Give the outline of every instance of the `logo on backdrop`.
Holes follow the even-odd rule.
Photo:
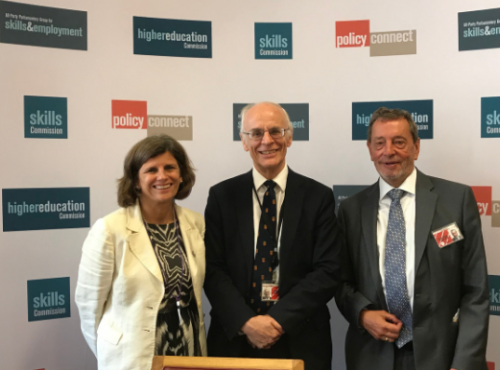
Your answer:
[[[493,362],[487,362],[487,366],[488,370],[495,370],[495,363]]]
[[[290,118],[293,128],[294,126],[293,137],[293,141],[309,141],[309,103],[287,103],[281,104],[280,102],[281,107],[286,110]],[[248,103],[233,103],[233,141],[240,141],[240,136],[239,136],[241,125],[241,111]]]
[[[166,134],[173,137],[178,140],[184,140],[189,141],[193,140],[193,120],[192,116],[162,116],[152,115],[148,117],[148,121],[147,136],[150,136],[162,134]]]
[[[147,101],[141,101],[112,100],[112,128],[117,129],[147,129],[147,136],[166,134],[173,137],[178,140],[193,140],[193,116],[187,116],[147,115]]]
[[[57,319],[71,316],[70,311],[70,277],[58,278],[35,280],[27,280],[28,314],[28,322],[35,321]]]
[[[481,216],[491,216],[491,227],[500,227],[500,201],[492,200],[492,186],[472,186],[472,188],[478,207],[479,212]]]
[[[500,276],[494,275],[489,275],[488,278],[489,287],[490,291],[490,315],[500,315]]]
[[[481,138],[496,138],[500,137],[500,97],[482,97],[481,100]]]
[[[180,57],[205,58],[212,58],[212,30],[210,21],[199,21],[168,19],[137,17],[133,17],[134,41],[134,54],[145,55],[167,56]]]
[[[335,214],[338,215],[338,213],[339,207],[341,202],[346,199],[353,195],[354,195],[368,187],[368,185],[334,185],[333,190],[336,206],[335,210]]]
[[[354,21],[336,21],[336,48],[357,47],[370,47],[370,57],[381,56],[401,55],[416,54],[416,46],[417,34],[416,30],[407,30],[383,32],[376,32],[370,33],[370,29],[369,20],[358,20]]]
[[[433,100],[413,100],[409,101],[392,101],[370,102],[352,102],[352,140],[367,140],[367,131],[372,114],[377,109],[384,106],[393,109],[397,108],[406,110],[410,113],[418,128],[418,134],[421,139],[433,139]]]
[[[458,13],[458,27],[459,51],[498,48],[500,47],[500,8],[493,9],[490,9]]]
[[[67,98],[57,97],[24,96],[24,108],[25,138],[41,138],[66,139],[68,136],[67,102]]]
[[[292,59],[292,23],[255,23],[255,59]]]
[[[90,189],[88,188],[48,188],[16,189],[2,189],[3,231],[18,231],[75,228],[84,228],[90,226],[90,202],[89,197]]]
[[[7,1],[0,1],[0,43],[48,47],[81,50],[87,50],[87,12],[19,3]]]

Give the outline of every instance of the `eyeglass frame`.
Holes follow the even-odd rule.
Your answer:
[[[275,139],[279,139],[285,136],[286,131],[290,130],[290,128],[272,127],[270,130],[274,130],[275,129],[280,130],[281,134],[281,135],[276,137],[269,133],[269,130],[265,130],[259,129],[258,128],[254,129],[253,129],[248,132],[241,131],[240,133],[243,134],[248,135],[249,139],[254,141],[258,141],[262,140],[266,132],[268,132],[271,138]],[[256,131],[254,130],[262,131],[262,137],[258,138],[253,137],[254,133],[251,131]]]

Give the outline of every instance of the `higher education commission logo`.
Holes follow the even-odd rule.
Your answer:
[[[291,123],[294,129],[293,132],[293,141],[309,141],[309,103],[280,103],[281,107],[288,113]],[[241,110],[250,103],[233,103],[233,141],[240,141],[241,119]]]
[[[0,43],[26,45],[59,48],[81,50],[87,50],[87,12],[19,3],[7,1],[0,1]]]
[[[24,126],[25,138],[37,138],[60,139],[64,139],[68,138],[68,125],[67,98],[59,97],[24,96]]]
[[[28,316],[28,322],[53,319],[57,319],[71,316],[70,307],[70,277],[58,278],[34,280],[27,281]]]
[[[293,55],[292,40],[292,23],[255,23],[255,59],[292,59]]]
[[[500,47],[500,8],[493,8],[495,9],[490,9],[464,12],[458,13],[458,27],[459,51],[498,48]]]
[[[481,100],[481,138],[500,138],[500,97],[482,97]]]
[[[85,228],[90,226],[90,190],[87,186],[86,188],[40,188],[18,189],[2,189],[3,232],[14,231],[40,230],[55,229],[78,228]]]
[[[198,21],[154,18],[138,17],[133,17],[133,28],[134,54],[179,57],[204,58],[212,58],[212,30],[210,21]]]
[[[391,101],[369,102],[352,102],[352,140],[367,140],[367,131],[371,117],[374,111],[381,107],[386,107],[392,109],[403,109],[409,112],[417,125],[419,138],[424,139],[433,139],[433,100],[411,100],[407,101]]]
[[[193,140],[193,116],[165,115],[148,115],[147,101],[112,100],[112,119],[111,121],[113,129],[147,129],[147,136],[165,134],[173,137],[178,140]]]
[[[370,57],[380,56],[417,54],[417,34],[416,30],[407,30],[383,32],[374,32],[370,33],[370,27],[369,20],[357,20],[353,21],[336,21],[336,48],[370,47]]]

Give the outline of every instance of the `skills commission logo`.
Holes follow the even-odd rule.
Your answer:
[[[294,127],[293,136],[293,141],[309,141],[309,103],[283,103],[285,104],[280,104],[283,109],[285,109],[288,114],[293,127]],[[233,141],[240,141],[240,136],[239,136],[241,125],[241,110],[250,103],[233,103]]]
[[[420,139],[433,139],[433,100],[413,100],[409,101],[392,101],[370,102],[352,102],[352,140],[367,140],[367,131],[371,117],[374,111],[381,107],[404,109],[410,113],[418,128],[418,134]]]
[[[56,97],[24,96],[24,116],[25,138],[37,138],[60,139],[64,139],[68,138],[67,98]]]
[[[147,101],[141,101],[112,100],[112,129],[147,129],[147,136],[166,134],[173,137],[178,140],[188,141],[193,140],[193,116],[175,116],[153,115],[147,115]]]
[[[494,9],[490,9],[458,13],[458,27],[459,51],[476,50],[481,49],[500,48],[500,8],[496,8]]]
[[[70,309],[70,277],[59,278],[35,280],[31,280],[27,281],[28,315],[28,322],[63,318],[71,316]]]
[[[14,231],[40,230],[55,229],[78,228],[85,228],[90,226],[90,202],[89,198],[90,190],[87,186],[87,188],[51,188],[17,189],[2,189],[3,232]]]
[[[481,99],[481,138],[496,138],[500,137],[500,97],[485,97]]]
[[[493,275],[489,275],[488,277],[488,281],[490,292],[490,315],[495,315],[500,316],[500,276]]]
[[[133,17],[133,28],[134,54],[145,55],[167,56],[180,57],[205,58],[212,58],[212,33],[210,21],[197,21],[168,19],[137,17]]]
[[[19,3],[7,1],[0,1],[0,43],[48,47],[81,50],[87,50],[87,12]]]
[[[292,45],[292,23],[255,23],[255,59],[292,59],[293,54]]]
[[[416,54],[416,30],[411,30],[370,33],[369,20],[357,20],[353,21],[336,21],[336,48],[359,47],[370,47],[370,57],[381,56],[401,55]]]

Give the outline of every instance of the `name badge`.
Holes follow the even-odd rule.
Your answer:
[[[278,284],[271,282],[265,281],[263,282],[262,283],[262,295],[261,299],[262,301],[273,302],[277,302],[279,299],[279,289]]]
[[[459,241],[464,239],[463,235],[455,222],[452,223],[432,232],[433,235],[439,247],[442,248]]]

